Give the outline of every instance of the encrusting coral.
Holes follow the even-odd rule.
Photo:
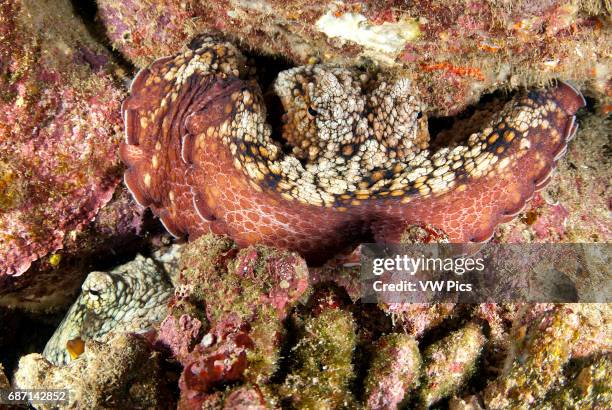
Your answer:
[[[96,252],[108,250],[125,243],[126,238],[136,242],[139,224],[136,220],[143,211],[130,201],[121,202],[121,194],[113,197],[121,175],[121,165],[117,153],[120,135],[121,120],[119,110],[125,91],[114,75],[118,69],[106,48],[94,39],[83,22],[76,17],[69,0],[51,0],[42,3],[28,0],[7,0],[0,5],[0,301],[3,306],[19,306],[38,311],[67,304],[83,277],[82,261]],[[91,223],[109,201],[118,201],[105,215],[107,225]]]
[[[610,377],[612,370],[612,362],[609,355],[601,355],[575,364],[567,378],[568,382],[563,386],[559,386],[548,393],[546,401],[541,405],[536,406],[537,409],[547,410],[562,408],[603,410],[612,407],[612,381]]]
[[[532,404],[544,398],[551,388],[562,376],[564,367],[572,357],[580,356],[581,340],[590,334],[588,322],[589,308],[584,309],[579,305],[568,305],[555,306],[537,305],[533,309],[525,311],[514,324],[510,339],[511,344],[500,376],[485,388],[484,397],[487,408],[498,409],[524,406]],[[610,326],[602,323],[603,339],[598,343],[603,351],[609,351],[611,347],[609,337]]]
[[[493,1],[477,0],[403,1],[353,0],[349,1],[257,0],[246,2],[239,0],[208,1],[194,0],[135,1],[97,0],[101,18],[114,47],[141,68],[158,58],[174,54],[190,39],[200,33],[220,33],[249,49],[286,58],[297,65],[319,61],[327,64],[354,65],[386,65],[398,71],[414,73],[417,77],[416,85],[425,101],[428,114],[453,115],[477,101],[482,94],[501,88],[536,87],[556,78],[572,80],[601,101],[601,112],[609,112],[612,83],[610,79],[610,4],[607,0]]]
[[[42,355],[26,356],[17,372],[21,385],[36,388],[59,386],[55,376],[80,378],[80,369],[92,360],[90,351],[101,349],[109,355],[125,343],[157,351],[152,355],[164,358],[165,376],[156,382],[177,385],[180,391],[179,408],[229,408],[240,403],[262,408],[346,408],[393,409],[405,406],[434,406],[450,398],[449,408],[477,408],[484,402],[491,408],[531,406],[545,408],[559,404],[558,394],[570,403],[590,403],[606,399],[608,380],[605,376],[609,363],[611,318],[609,304],[486,304],[462,307],[442,323],[431,324],[424,333],[416,336],[408,334],[401,323],[386,328],[370,321],[384,319],[384,313],[376,305],[362,306],[341,297],[341,288],[332,291],[321,282],[310,284],[309,270],[302,259],[294,253],[261,246],[239,249],[229,238],[207,234],[183,247],[174,296],[167,302],[159,301],[148,308],[169,307],[168,314],[161,324],[142,336],[129,336],[118,344],[114,331],[103,338],[106,344],[87,339],[80,347],[84,350],[67,366],[53,366]],[[133,306],[118,299],[106,299],[101,295],[108,312],[114,312],[109,324],[131,313]],[[122,376],[99,391],[116,391],[133,376]],[[32,369],[44,369],[50,376],[32,380]],[[68,344],[72,353],[80,348],[72,339]],[[379,311],[379,316],[369,316],[365,311]],[[79,396],[78,403],[89,403],[89,399]],[[143,265],[141,256],[133,264]]]

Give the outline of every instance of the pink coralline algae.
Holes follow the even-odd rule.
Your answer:
[[[395,409],[404,401],[408,392],[416,387],[421,373],[421,357],[416,339],[404,334],[392,334],[381,337],[378,341],[375,348],[374,357],[365,384],[367,408],[374,410],[381,409]]]
[[[116,154],[120,124],[119,105],[124,95],[104,68],[110,68],[108,55],[89,35],[85,27],[73,17],[70,2],[61,0],[50,1],[42,5],[33,5],[26,1],[10,0],[0,4],[0,131],[0,289],[7,290],[14,282],[14,277],[27,271],[32,262],[62,248],[66,241],[74,241],[78,232],[88,224],[111,198],[120,178],[120,165]],[[56,258],[51,260],[52,264],[60,261]]]
[[[201,7],[197,1],[178,2],[170,0],[159,1],[155,0],[129,0],[119,2],[99,1],[100,18],[105,22],[108,36],[114,45],[127,55],[139,66],[143,66],[152,61],[155,55],[161,56],[173,53],[175,44],[183,44],[196,34],[201,32],[197,15]],[[165,29],[151,31],[151,25]]]
[[[202,0],[127,1],[97,0],[101,19],[114,46],[139,67],[144,67],[155,59],[175,53],[190,39],[200,33],[222,33],[224,37],[266,54],[282,55],[298,65],[317,61],[342,65],[365,62],[396,67],[417,74],[419,90],[425,97],[428,110],[443,115],[452,115],[478,100],[482,93],[501,88],[534,87],[556,78],[572,80],[606,102],[609,110],[612,87],[608,72],[610,26],[606,23],[610,10],[609,4],[601,1],[583,0],[572,2],[557,0],[538,2],[522,1],[511,6],[506,2],[453,0],[434,2],[422,0],[409,2],[364,0],[307,2],[303,0],[278,1]]]
[[[290,310],[305,293],[308,287],[308,272],[304,261],[295,254],[264,247],[250,247],[239,251],[228,238],[206,235],[187,246],[182,255],[181,263],[182,269],[175,297],[170,303],[171,313],[161,325],[156,343],[161,347],[169,350],[183,366],[179,384],[181,391],[180,408],[199,408],[213,392],[213,388],[228,382],[247,381],[257,384],[266,382],[276,369],[280,351],[280,345],[284,332],[282,321]]]

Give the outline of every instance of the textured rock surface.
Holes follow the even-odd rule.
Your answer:
[[[43,3],[25,0],[9,0],[0,5],[0,165],[0,294],[28,286],[39,267],[51,269],[61,263],[62,256],[56,252],[63,248],[79,248],[79,234],[111,199],[120,178],[120,166],[116,153],[120,125],[119,106],[124,94],[110,74],[114,67],[107,51],[90,36],[85,26],[74,16],[70,2],[66,0],[50,0]],[[78,284],[78,277],[65,274],[71,278],[53,288],[71,292]],[[38,292],[45,292],[41,287],[24,296],[27,301]],[[42,259],[41,264],[26,273],[33,262]]]
[[[208,31],[219,32],[257,51],[285,56],[297,64],[317,61],[346,64],[382,64],[413,73],[430,111],[445,114],[458,112],[469,103],[477,101],[481,93],[499,88],[515,88],[520,85],[531,87],[557,77],[573,80],[589,88],[589,93],[605,99],[602,109],[610,104],[610,49],[609,2],[595,0],[531,2],[526,0],[510,3],[506,1],[454,0],[440,1],[388,2],[369,0],[338,2],[329,0],[320,2],[260,0],[246,2],[239,0],[207,1],[192,0],[134,1],[98,0],[100,15],[113,45],[138,66],[143,67],[155,59],[175,53],[195,34]]]
[[[160,327],[156,343],[162,348],[170,351],[183,367],[179,384],[181,391],[180,403],[187,408],[201,405],[218,386],[228,382],[247,381],[257,384],[267,383],[278,368],[281,344],[285,334],[282,323],[288,312],[304,295],[308,286],[308,272],[304,261],[296,254],[264,247],[249,247],[239,251],[229,238],[206,235],[182,249],[181,274],[178,280],[176,294],[170,304],[170,313]]]
[[[163,380],[159,362],[159,355],[152,352],[148,343],[144,339],[133,335],[119,334],[110,339],[106,344],[93,341],[87,343],[83,354],[73,364],[56,367],[39,354],[31,354],[21,358],[19,368],[15,375],[15,387],[25,389],[68,389],[70,393],[70,401],[64,408],[151,408],[171,406],[171,398]],[[55,408],[54,405],[36,405],[39,409]]]
[[[150,229],[158,229],[157,224],[145,216],[144,209],[134,202],[125,187],[119,186],[108,204],[99,211],[95,219],[82,230],[66,239],[62,249],[55,252],[34,262],[31,268],[23,275],[6,278],[5,287],[0,290],[0,305],[36,312],[40,312],[49,309],[57,310],[67,306],[73,301],[80,286],[92,264],[107,267],[117,259],[126,258],[142,248],[143,242],[147,241],[143,235]]]
[[[396,409],[405,400],[407,394],[418,386],[421,373],[421,357],[416,339],[404,334],[392,334],[381,337],[377,342],[375,347],[374,356],[365,381],[365,401],[368,409]]]
[[[67,387],[77,392],[71,407],[175,407],[176,398],[166,394],[167,383],[184,408],[274,408],[291,403],[354,408],[365,405],[366,379],[383,381],[378,390],[391,409],[407,386],[395,384],[406,369],[402,360],[393,360],[384,373],[364,351],[395,355],[374,342],[391,331],[417,340],[429,374],[408,398],[408,408],[423,398],[457,410],[520,406],[551,410],[564,407],[606,409],[611,407],[612,312],[607,304],[563,305],[418,305],[364,306],[356,303],[359,292],[358,272],[349,268],[355,254],[344,259],[348,266],[308,270],[299,256],[260,246],[239,251],[229,240],[209,238],[188,250],[181,268],[154,252],[150,255],[174,273],[173,282],[179,285],[168,315],[156,335],[154,352],[142,338],[123,334],[104,344],[86,341],[84,353],[68,367],[54,367],[40,355],[24,356],[17,380],[24,387]],[[277,54],[296,64],[319,62],[373,69],[383,66],[411,78],[422,96],[426,115],[455,114],[487,91],[537,85],[556,77],[574,81],[589,98],[589,114],[579,116],[580,129],[548,185],[513,222],[502,225],[494,240],[505,243],[612,241],[610,207],[612,170],[609,151],[610,118],[610,7],[608,1],[481,1],[477,0],[316,2],[264,0],[161,0],[98,0],[100,19],[114,47],[139,68],[159,57],[175,54],[197,35],[210,30],[235,40],[246,52]],[[39,310],[67,303],[81,284],[91,259],[116,266],[117,251],[135,254],[144,234],[144,212],[124,189],[113,189],[121,174],[115,153],[121,122],[117,109],[125,90],[110,77],[112,58],[74,17],[68,0],[7,0],[0,5],[0,273],[9,259],[14,267],[32,266],[20,276],[0,274],[0,389],[14,373],[15,352],[36,351],[35,341],[51,326],[7,305]],[[268,76],[288,66],[283,58],[256,68]],[[310,296],[313,290],[341,294],[322,303]],[[422,230],[411,236],[418,242],[437,241]],[[169,368],[159,369],[158,356],[168,358]],[[169,245],[154,239],[153,249]]]
[[[1,363],[0,365],[0,389],[8,389],[10,386],[10,384],[8,379],[4,373],[4,369]]]
[[[476,365],[482,351],[486,338],[479,327],[471,322],[428,348],[424,353],[424,380],[419,394],[424,405],[428,407],[442,399],[450,396],[460,388],[472,376],[476,369]]]
[[[566,384],[558,387],[548,393],[546,402],[536,408],[541,409],[572,408],[603,410],[612,407],[612,381],[610,377],[612,370],[612,361],[609,355],[601,355],[574,365],[568,375]]]
[[[350,385],[355,378],[352,357],[356,344],[356,333],[355,322],[350,313],[337,308],[325,306],[319,314],[312,317],[305,318],[299,330],[301,338],[293,349],[294,365],[279,392],[290,401],[293,407],[309,409],[350,409],[356,405],[355,400],[350,390]]]
[[[582,358],[610,352],[612,347],[610,336],[610,304],[569,304],[563,305],[537,304],[524,307],[518,311],[508,338],[509,347],[499,377],[487,386],[483,395],[487,408],[498,409],[514,406],[534,405],[542,401],[555,385],[563,384],[563,374],[572,358]]]

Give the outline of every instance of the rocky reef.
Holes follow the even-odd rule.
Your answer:
[[[330,228],[331,218],[300,210],[312,203],[286,202],[280,222],[298,238],[291,250],[283,249],[284,238],[266,228],[270,218],[254,198],[270,198],[237,172],[225,182],[215,160],[198,162],[194,155],[206,145],[188,133],[213,134],[232,126],[234,143],[256,124],[265,124],[272,145],[236,144],[235,149],[246,174],[263,175],[270,188],[279,185],[267,163],[250,159],[271,159],[273,144],[296,155],[285,177],[328,147],[312,136],[313,125],[332,112],[353,113],[362,93],[367,104],[381,97],[380,118],[362,116],[371,135],[392,136],[392,119],[401,118],[397,83],[410,82],[410,123],[420,150],[451,149],[483,128],[483,117],[501,112],[500,103],[532,101],[537,109],[586,97],[586,108],[566,113],[570,120],[544,135],[567,137],[567,153],[555,152],[545,175],[530,202],[498,226],[490,241],[499,244],[612,242],[610,140],[612,9],[606,0],[488,1],[473,0],[391,1],[155,0],[6,0],[0,6],[0,389],[68,389],[69,397],[59,408],[299,409],[607,409],[612,407],[612,305],[608,303],[361,303],[360,248],[330,249],[325,239],[301,234],[303,225]],[[455,237],[432,223],[398,224],[391,220],[385,225],[331,229],[337,237],[377,238],[377,229],[393,230],[404,244],[447,243]],[[208,115],[175,121],[192,101],[203,98]],[[330,258],[312,262],[301,243],[328,249]],[[201,90],[187,80],[185,61],[197,61]],[[237,197],[224,219],[214,212],[224,194]],[[298,191],[313,194],[297,182],[295,190],[265,203],[271,210]],[[598,271],[603,293],[609,269],[600,263],[580,272]],[[131,167],[138,171],[138,187],[121,177]],[[548,101],[539,86],[564,90]],[[502,129],[478,146],[509,138]],[[254,197],[226,191],[237,186],[258,192]],[[180,221],[188,236],[174,239],[179,230],[168,221]],[[231,223],[245,219],[251,224],[238,233]],[[202,188],[215,177],[217,197]],[[353,153],[345,145],[330,161]],[[158,127],[159,140],[153,140],[146,126]],[[481,214],[467,193],[471,215]],[[516,175],[525,174],[526,164],[516,162]],[[32,401],[34,409],[59,407]],[[334,87],[357,92],[332,95]],[[264,246],[255,234],[271,238]],[[327,112],[321,98],[332,101]],[[176,218],[189,207],[189,217]]]
[[[0,160],[0,303],[5,306],[19,306],[33,310],[42,310],[64,304],[72,297],[83,277],[83,265],[96,254],[137,240],[142,224],[142,210],[129,201],[117,187],[120,181],[121,167],[117,154],[121,124],[119,110],[125,91],[120,81],[119,68],[106,48],[91,36],[86,26],[74,13],[70,2],[62,0],[39,2],[10,0],[0,6]]]
[[[384,323],[372,323],[372,306],[366,315],[367,305],[352,304],[344,289],[310,284],[309,271],[302,258],[290,252],[257,246],[239,249],[226,237],[206,235],[183,248],[174,296],[146,308],[168,307],[167,317],[157,319],[143,336],[133,335],[118,327],[101,340],[85,339],[80,352],[70,364],[55,366],[38,353],[23,357],[15,374],[15,385],[21,388],[67,388],[73,393],[69,407],[89,405],[116,405],[120,400],[132,403],[175,403],[180,408],[231,408],[241,402],[254,408],[347,409],[360,408],[379,409],[425,407],[446,402],[452,408],[467,408],[468,403],[486,408],[550,408],[557,403],[585,403],[593,405],[610,400],[609,355],[612,344],[609,337],[612,327],[609,304],[541,304],[468,306],[418,339],[404,332],[401,322],[393,325],[381,310],[379,319]],[[116,301],[117,317],[128,317],[134,306]],[[96,328],[105,329],[117,321],[108,317],[108,323],[98,323]],[[75,348],[70,341],[63,348],[71,353]]]
[[[19,388],[34,388],[47,390],[58,389],[68,389],[69,399],[63,404],[63,408],[144,408],[165,406],[170,400],[170,394],[164,381],[160,363],[160,357],[152,351],[149,343],[144,339],[135,335],[119,334],[109,340],[106,344],[90,341],[81,357],[72,366],[56,367],[39,354],[31,354],[21,358],[18,370],[15,375],[14,387]],[[58,408],[56,404],[44,405],[37,404],[37,408],[46,409]]]
[[[157,58],[173,54],[197,33],[220,33],[243,44],[244,48],[285,57],[296,65],[315,61],[344,64],[381,64],[413,73],[428,105],[428,111],[441,115],[453,115],[478,99],[482,93],[501,88],[532,87],[555,78],[571,79],[602,100],[601,110],[608,113],[610,101],[610,43],[595,40],[609,35],[609,2],[596,0],[531,2],[449,0],[445,1],[325,1],[319,2],[259,0],[250,2],[237,1],[132,1],[98,0],[100,14],[112,44],[138,66],[142,68]]]

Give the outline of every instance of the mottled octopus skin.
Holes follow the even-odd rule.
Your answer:
[[[586,104],[581,94],[566,83],[516,96],[492,115],[466,141],[430,152],[420,107],[408,79],[366,75],[354,69],[322,66],[297,67],[280,73],[273,88],[283,104],[282,144],[266,120],[266,108],[259,85],[248,77],[244,58],[232,44],[204,39],[182,54],[158,60],[138,74],[123,105],[126,139],[120,154],[127,167],[125,182],[139,204],[150,207],[171,234],[193,238],[208,232],[230,235],[240,246],[259,243],[295,250],[311,260],[321,260],[362,240],[397,241],[405,228],[412,224],[430,224],[443,230],[454,243],[486,242],[493,234],[496,226],[518,214],[535,191],[543,187],[576,131],[575,112]]]
[[[57,365],[69,363],[71,359],[67,347],[68,342],[78,338],[84,342],[91,340],[102,341],[109,332],[144,332],[160,322],[167,313],[166,305],[174,290],[165,273],[152,259],[138,255],[135,259],[108,272],[95,271],[90,273],[82,284],[82,292],[66,314],[64,318],[46,345],[42,354],[50,361]]]

